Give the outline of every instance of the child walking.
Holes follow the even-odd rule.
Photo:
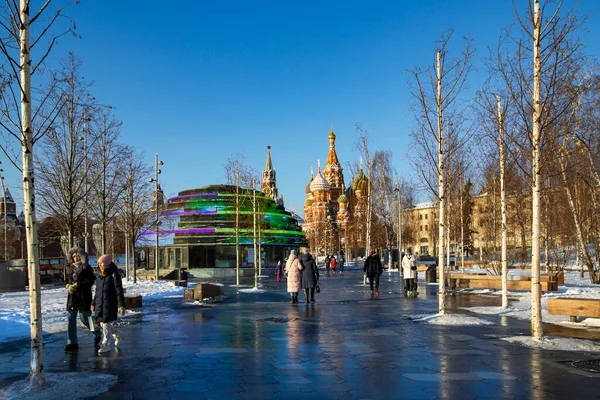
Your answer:
[[[120,275],[117,267],[112,261],[111,256],[104,254],[98,260],[98,276],[96,280],[96,289],[92,308],[95,312],[96,320],[100,323],[102,334],[102,339],[98,354],[110,352],[111,348],[111,339],[114,339],[114,345],[116,349],[119,345],[121,338],[114,324],[120,312],[121,316],[125,314],[123,289]]]

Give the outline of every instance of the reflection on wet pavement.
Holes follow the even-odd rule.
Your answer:
[[[307,395],[315,399],[346,399],[517,398],[556,399],[577,394],[584,398],[598,398],[600,381],[558,361],[590,359],[590,354],[534,350],[496,339],[503,336],[529,335],[529,322],[496,315],[478,316],[495,323],[491,325],[465,326],[442,326],[411,322],[410,316],[437,313],[437,285],[420,284],[418,298],[405,298],[397,274],[383,273],[379,296],[372,296],[362,282],[362,272],[348,271],[343,275],[321,277],[322,293],[310,304],[290,304],[284,285],[271,278],[261,279],[263,293],[242,293],[226,284],[226,302],[200,305],[173,298],[161,300],[158,310],[156,300],[145,301],[142,314],[132,317],[132,323],[121,328],[125,336],[121,350],[99,358],[93,353],[91,337],[81,332],[82,349],[75,355],[63,353],[64,335],[49,335],[45,345],[45,366],[48,371],[96,371],[119,375],[119,382],[99,398],[214,399],[291,399]],[[27,373],[28,341],[22,341],[10,346],[0,346],[0,387]],[[457,293],[446,296],[450,313],[469,313],[462,308],[500,305],[500,296],[466,293]],[[548,335],[574,332],[598,339],[594,332],[547,325],[545,330]]]

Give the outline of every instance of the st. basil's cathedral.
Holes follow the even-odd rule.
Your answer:
[[[354,255],[363,255],[365,243],[365,218],[368,181],[363,171],[361,162],[359,173],[352,181],[350,187],[346,188],[343,171],[336,152],[335,146],[336,136],[332,127],[328,137],[329,143],[329,151],[323,172],[319,160],[316,177],[311,170],[310,180],[306,187],[306,193],[307,197],[304,204],[304,213],[305,219],[302,229],[306,236],[312,253],[317,255],[336,254],[341,254],[342,251],[349,256]]]

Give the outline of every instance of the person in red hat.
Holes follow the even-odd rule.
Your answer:
[[[366,260],[364,266],[364,271],[367,276],[368,277],[371,291],[371,295],[373,295],[375,289],[375,294],[379,295],[379,284],[380,276],[383,272],[383,269],[380,258],[377,256],[375,251],[371,251],[370,255]]]

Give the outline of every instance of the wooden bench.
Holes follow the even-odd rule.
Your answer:
[[[548,299],[548,313],[556,315],[568,315],[570,318],[570,322],[578,322],[578,317],[600,318],[600,299],[576,298],[556,298],[552,299]]]
[[[141,308],[142,308],[142,296],[140,295],[126,295],[128,294],[124,295],[124,305],[126,309]]]
[[[497,275],[475,275],[471,277],[451,277],[446,279],[446,286],[453,289],[460,288],[467,288],[490,289],[498,290],[502,289],[502,285],[501,276]],[[507,280],[507,289],[512,290],[531,291],[531,281],[511,280]],[[546,282],[540,282],[541,286],[541,290],[545,292],[558,290],[558,283],[554,281],[550,281]]]
[[[424,264],[418,264],[417,267],[417,271],[427,271],[427,270],[430,266],[430,265]],[[435,267],[435,265],[431,265],[431,266]]]
[[[192,289],[184,289],[184,300],[202,300],[208,298],[215,298],[224,295],[223,286],[214,284],[206,283],[199,283]]]
[[[544,282],[553,281],[557,282],[559,284],[564,284],[564,272],[555,272],[553,273],[545,274],[541,274],[540,277],[540,282]],[[527,275],[525,276],[519,276],[519,280],[526,281],[531,281],[531,276]]]

